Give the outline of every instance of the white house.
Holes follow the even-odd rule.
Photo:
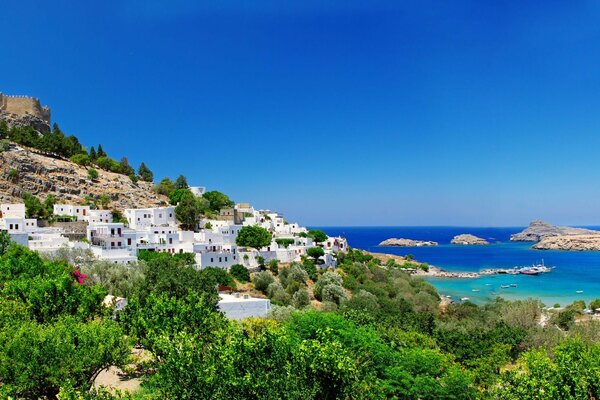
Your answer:
[[[244,294],[244,295],[237,293],[232,295],[228,294],[220,294],[220,300],[218,303],[219,310],[225,314],[230,319],[239,320],[251,317],[266,317],[271,308],[270,299],[254,298]]]
[[[90,223],[109,223],[113,222],[113,220],[112,211],[108,210],[90,210],[89,213],[87,220]]]
[[[26,209],[24,204],[0,204],[0,218],[12,217],[17,218],[26,218]]]
[[[130,228],[135,229],[142,229],[154,226],[174,226],[177,224],[175,216],[175,206],[168,206],[168,207],[137,209],[126,209],[123,215],[127,218]]]
[[[53,210],[54,215],[59,216],[67,216],[77,218],[78,221],[87,221],[90,213],[90,206],[84,206],[65,204],[55,204]]]

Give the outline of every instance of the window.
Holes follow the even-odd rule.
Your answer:
[[[130,246],[132,242],[131,243],[131,238],[128,238],[127,240],[127,244]]]
[[[212,259],[211,257],[211,264],[214,260],[213,257]]]
[[[9,229],[13,230],[11,229],[13,229],[13,224],[10,224]]]
[[[219,257],[219,262],[222,262],[222,257]]]
[[[225,257],[225,262],[229,261],[228,260],[228,257]]]
[[[171,238],[169,238],[169,244],[172,244],[173,243],[173,239]]]
[[[17,230],[19,229],[19,225],[17,223],[15,226],[16,231]]]

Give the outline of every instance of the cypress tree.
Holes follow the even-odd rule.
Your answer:
[[[94,147],[93,145],[90,149],[89,154],[90,159],[94,161],[97,159],[97,155]]]

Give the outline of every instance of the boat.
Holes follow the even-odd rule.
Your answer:
[[[510,284],[510,287],[517,287],[517,284]]]
[[[501,285],[500,288],[505,289],[505,288],[509,288],[511,286],[507,285]]]
[[[489,283],[484,284],[487,286],[491,286],[493,284]]]
[[[481,290],[477,289],[472,289],[472,292],[478,292]]]
[[[583,290],[577,290],[576,293],[583,293]]]
[[[461,301],[467,301],[471,299],[468,297],[463,297],[462,296]]]

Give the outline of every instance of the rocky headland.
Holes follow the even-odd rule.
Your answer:
[[[587,234],[556,236],[544,238],[533,246],[534,249],[543,250],[558,250],[581,251],[600,251],[600,232],[593,234]]]
[[[546,238],[579,235],[600,235],[600,231],[591,230],[582,228],[577,228],[560,226],[556,226],[543,221],[536,220],[530,223],[530,224],[526,229],[519,233],[511,235],[510,241],[539,242]]]
[[[484,239],[471,234],[461,234],[456,236],[451,240],[451,244],[464,245],[487,245],[490,243]]]
[[[403,238],[389,238],[379,243],[379,246],[390,247],[409,247],[432,246],[437,246],[439,243],[432,241],[427,241],[415,240]]]

